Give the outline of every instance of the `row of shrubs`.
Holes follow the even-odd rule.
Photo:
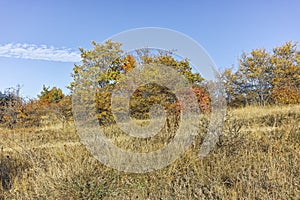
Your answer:
[[[44,116],[52,116],[59,120],[64,124],[72,117],[71,104],[71,97],[63,94],[61,90],[55,87],[51,88],[43,86],[43,90],[37,99],[26,99],[20,96],[20,87],[18,86],[15,88],[11,88],[7,89],[3,92],[0,92],[0,125],[4,127],[12,128],[19,127],[24,127],[39,126],[42,124],[42,120]]]

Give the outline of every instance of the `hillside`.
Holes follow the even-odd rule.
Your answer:
[[[1,176],[0,199],[80,199],[208,199],[299,199],[300,189],[300,156],[300,113],[299,104],[294,106],[272,107],[248,107],[229,110],[227,114],[223,134],[212,152],[204,158],[198,158],[198,152],[206,129],[207,121],[202,121],[199,126],[199,131],[191,148],[179,159],[166,168],[145,174],[134,174],[121,172],[107,167],[96,160],[81,143],[72,124],[63,129],[60,124],[48,124],[41,127],[6,129],[2,128],[0,132],[1,142],[1,161],[0,166]],[[111,131],[116,130],[112,125]],[[129,146],[135,144],[123,144]]]

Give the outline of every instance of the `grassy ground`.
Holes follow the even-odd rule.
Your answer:
[[[199,149],[203,140],[208,121],[204,119],[199,126],[199,132],[191,147],[182,157],[167,167],[160,170],[144,174],[125,173],[106,167],[95,159],[80,142],[75,130],[72,125],[62,130],[59,125],[50,125],[40,128],[33,128],[9,130],[4,128],[0,129],[0,173],[1,177],[0,194],[0,199],[299,199],[300,189],[300,106],[286,106],[284,107],[251,107],[234,110],[230,110],[227,115],[223,134],[212,152],[207,156],[201,159],[198,157]],[[116,131],[115,127],[109,127],[108,134]],[[134,145],[127,141],[124,145],[129,148]],[[122,140],[118,138],[117,143],[122,146]],[[158,139],[152,144],[157,146]]]

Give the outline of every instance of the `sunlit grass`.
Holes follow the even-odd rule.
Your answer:
[[[198,155],[207,125],[207,120],[200,123],[199,131],[192,145],[184,155],[166,168],[143,174],[124,173],[107,167],[95,159],[80,142],[72,124],[63,130],[60,124],[52,124],[39,128],[21,128],[13,130],[5,129],[0,129],[1,145],[1,161],[0,165],[2,186],[0,186],[0,199],[102,199],[237,199],[299,199],[300,189],[300,160],[299,156],[300,150],[300,110],[298,106],[267,107],[266,108],[252,107],[230,110],[226,118],[223,134],[212,152],[201,160]],[[133,145],[133,141],[126,140],[126,144],[122,144],[122,138],[118,138],[116,142],[129,148]],[[107,128],[114,132],[114,126]],[[154,141],[159,143],[158,139]]]

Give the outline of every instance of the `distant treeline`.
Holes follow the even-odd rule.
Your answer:
[[[40,126],[42,121],[43,116],[52,116],[52,118],[58,120],[62,122],[62,127],[72,117],[71,100],[71,96],[65,95],[63,94],[61,89],[54,87],[51,89],[48,87],[43,86],[43,89],[37,99],[25,99],[19,95],[21,87],[17,86],[16,88],[11,88],[7,89],[3,92],[0,92],[0,124],[9,128],[19,127],[23,127]]]
[[[99,120],[100,124],[110,123],[114,121],[111,109],[111,90],[117,87],[120,80],[133,69],[141,64],[156,65],[166,65],[172,68],[185,77],[190,84],[198,100],[200,110],[203,112],[210,112],[210,98],[204,78],[198,73],[193,72],[188,59],[180,60],[174,58],[173,52],[168,51],[154,51],[147,49],[139,50],[131,54],[123,55],[121,48],[122,45],[117,42],[107,41],[103,44],[92,42],[94,48],[91,50],[80,49],[82,60],[81,65],[74,65],[72,76],[73,80],[70,84],[71,95],[64,95],[61,89],[55,87],[51,88],[44,86],[40,94],[37,99],[26,100],[19,95],[20,87],[12,88],[6,90],[0,93],[0,124],[4,125],[8,127],[40,125],[43,116],[50,115],[54,116],[64,124],[72,118],[72,94],[78,94],[83,96],[89,84],[92,76],[97,82],[94,102],[92,105],[97,107],[97,112],[96,116]],[[270,52],[265,49],[257,49],[253,50],[249,53],[243,53],[239,59],[239,64],[237,68],[227,68],[221,73],[219,78],[223,82],[226,92],[226,99],[229,106],[236,107],[251,105],[265,105],[296,104],[300,103],[300,53],[297,49],[297,43],[289,42],[275,48]],[[152,83],[139,87],[134,93],[130,101],[130,112],[132,117],[139,119],[144,119],[149,117],[149,110],[152,104],[161,104],[166,110],[168,115],[178,115],[181,110],[179,100],[166,88]]]

